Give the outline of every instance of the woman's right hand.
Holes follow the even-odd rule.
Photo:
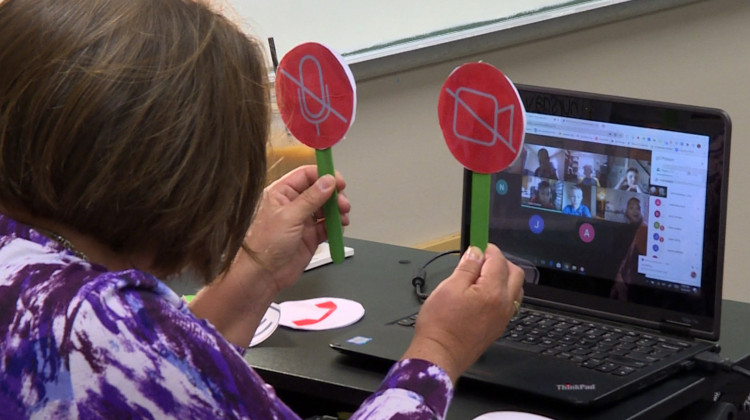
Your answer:
[[[523,296],[524,271],[507,260],[496,246],[489,244],[484,255],[478,247],[471,247],[465,252],[453,274],[441,283],[424,303],[419,313],[414,337],[403,358],[415,358],[429,361],[444,369],[454,383],[467,368],[473,364],[492,342],[499,338],[516,310],[516,302],[521,303]]]

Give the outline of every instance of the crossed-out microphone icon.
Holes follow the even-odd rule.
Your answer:
[[[320,124],[327,120],[331,114],[338,118],[346,124],[347,119],[334,109],[331,105],[328,85],[324,81],[323,71],[320,63],[317,58],[311,55],[305,55],[300,59],[298,67],[298,78],[296,78],[282,68],[281,74],[290,79],[297,87],[297,92],[302,116],[306,121],[315,126],[317,135],[320,135]],[[309,88],[305,83],[305,74],[304,70],[306,63],[313,66],[317,70],[318,86],[320,86],[320,94],[319,96]],[[321,107],[316,111],[312,110],[317,107]],[[314,74],[308,73],[308,77],[312,75],[314,78]]]

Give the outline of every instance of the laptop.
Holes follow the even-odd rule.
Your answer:
[[[715,109],[548,88],[517,85],[527,116],[524,150],[508,169],[491,175],[489,240],[526,270],[525,296],[520,316],[462,377],[577,406],[594,407],[614,402],[691,366],[690,359],[698,353],[715,349],[719,336],[730,136],[730,120],[725,112]],[[408,317],[364,329],[353,328],[330,344],[345,353],[398,361],[414,333]],[[465,170],[463,194],[462,249],[467,248],[472,198],[471,173]]]

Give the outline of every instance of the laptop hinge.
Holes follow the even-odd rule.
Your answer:
[[[663,320],[659,325],[659,330],[665,333],[682,337],[691,337],[690,330],[691,332],[690,324],[685,323],[676,321],[668,320]]]

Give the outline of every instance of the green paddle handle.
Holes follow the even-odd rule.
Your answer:
[[[489,229],[489,202],[491,175],[487,174],[472,172],[472,196],[471,211],[470,234],[470,245],[476,246],[485,251],[488,243]]]
[[[330,252],[333,263],[338,264],[344,261],[345,255],[344,250],[341,217],[338,207],[338,194],[335,188],[333,194],[323,206],[323,208]],[[331,147],[320,150],[316,149],[316,158],[319,178],[327,174],[335,175]]]

